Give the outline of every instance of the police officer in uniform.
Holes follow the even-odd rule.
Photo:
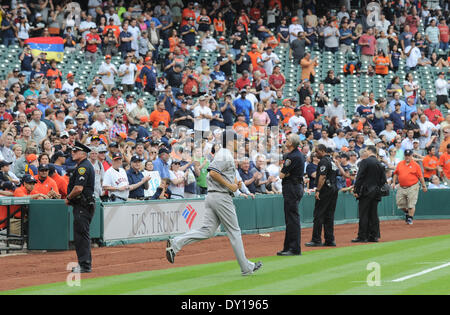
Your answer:
[[[381,192],[380,188],[386,183],[386,176],[384,167],[377,159],[377,148],[374,146],[368,146],[367,149],[369,156],[360,162],[358,171],[354,186],[354,195],[358,200],[359,221],[358,236],[351,241],[355,243],[377,242],[380,237],[379,219],[377,210],[378,208],[378,204],[381,200]]]
[[[285,238],[283,250],[277,253],[278,256],[290,256],[301,255],[301,249],[300,245],[301,231],[299,211],[298,206],[303,194],[303,179],[305,160],[304,156],[298,149],[300,142],[299,136],[296,134],[289,134],[285,143],[288,152],[284,157],[284,164],[279,176],[282,180],[282,189],[284,201],[284,207],[286,227]]]
[[[316,153],[320,161],[317,168],[316,183],[315,201],[312,240],[304,245],[309,247],[320,246],[336,246],[334,235],[334,215],[338,196],[337,177],[338,168],[329,154],[327,147],[323,144],[319,144],[316,149]],[[325,243],[321,243],[322,225],[324,229],[324,235]]]
[[[88,147],[77,141],[72,149],[72,158],[77,164],[70,178],[68,188],[68,192],[66,204],[73,206],[74,224],[74,240],[79,266],[72,269],[72,272],[83,273],[87,273],[91,272],[91,267],[92,261],[91,254],[90,231],[89,233],[90,224],[94,214],[95,206],[94,190],[95,182],[95,172],[93,167],[87,158],[90,151]]]

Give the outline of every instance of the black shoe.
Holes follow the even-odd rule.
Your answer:
[[[318,242],[311,241],[307,243],[305,243],[305,246],[310,247],[318,247],[323,246],[323,244]]]
[[[173,249],[172,244],[170,239],[167,240],[166,251],[166,257],[169,262],[173,264],[174,263],[175,253]]]
[[[368,240],[367,239],[363,239],[357,238],[350,241],[353,243],[367,243]]]
[[[379,239],[377,238],[370,238],[369,237],[368,242],[379,242]]]
[[[323,246],[332,247],[336,247],[336,243],[333,241],[329,242],[325,242],[323,245]]]
[[[72,273],[91,273],[92,271],[91,267],[84,267],[78,266],[73,268],[72,269]]]
[[[300,253],[296,253],[290,250],[286,251],[282,251],[277,253],[278,256],[299,256],[302,254]]]
[[[257,261],[259,262],[256,262],[254,268],[253,267],[253,272],[255,272],[259,270],[263,265],[261,261]]]
[[[255,263],[253,270],[248,272],[242,273],[243,276],[247,276],[252,274],[262,268],[263,265],[261,261],[259,261]]]

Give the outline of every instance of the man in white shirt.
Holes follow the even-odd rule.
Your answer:
[[[128,199],[130,188],[128,177],[125,170],[122,167],[122,157],[121,153],[112,153],[112,164],[110,168],[106,171],[103,180],[103,190],[108,191],[110,198],[113,194],[123,200]]]
[[[117,68],[116,68],[114,64],[111,63],[111,56],[106,54],[105,58],[105,62],[100,65],[98,75],[100,75],[103,83],[108,93],[111,93],[111,89],[115,86],[115,83],[114,76],[118,74]]]
[[[69,72],[66,77],[67,79],[67,81],[63,84],[62,89],[62,91],[66,91],[68,94],[69,98],[73,98],[74,96],[74,92],[73,94],[74,89],[79,87],[78,83],[74,82],[74,78],[75,78],[74,74],[71,72]]]
[[[263,67],[266,72],[268,76],[272,75],[274,66],[279,63],[280,63],[280,60],[276,54],[272,52],[272,47],[268,46],[265,50],[267,50],[262,54],[261,58],[263,63]]]
[[[135,56],[138,57],[139,57],[139,39],[141,36],[141,32],[136,20],[137,19],[132,19],[128,28],[128,32],[132,34],[133,39],[131,42],[131,48],[135,50]]]
[[[200,42],[202,46],[202,51],[211,52],[215,51],[222,45],[219,45],[215,38],[211,36],[210,31],[207,31],[204,36],[200,41]]]
[[[94,104],[94,105],[99,104],[99,93],[97,88],[96,87],[92,87],[89,91],[90,94],[89,97],[86,98],[87,103]]]
[[[437,132],[438,130],[434,124],[430,122],[425,114],[421,114],[418,122],[417,122],[420,129],[420,135],[419,139],[420,149],[424,149],[426,148],[426,144],[431,140],[431,137],[433,132]]]
[[[405,54],[407,58],[406,61],[406,67],[410,70],[414,70],[417,65],[418,61],[421,57],[421,52],[419,48],[415,46],[415,41],[413,38],[411,41],[411,45],[406,47],[405,50]]]
[[[328,131],[326,130],[322,130],[321,134],[321,138],[318,140],[318,144],[322,144],[326,146],[328,148],[330,148],[334,150],[336,149],[336,144],[332,139],[328,137]]]
[[[413,150],[413,142],[415,139],[413,138],[414,134],[414,130],[408,130],[407,133],[407,137],[403,140],[401,144],[401,148],[404,150]]]
[[[79,28],[80,32],[82,32],[82,37],[85,38],[85,36],[89,33],[91,28],[95,28],[97,27],[95,22],[92,21],[92,16],[90,15],[88,15],[85,21],[81,22]]]
[[[385,136],[388,143],[391,143],[394,138],[395,138],[397,134],[393,129],[394,126],[392,121],[385,121],[385,130],[381,131],[379,135],[380,136]]]
[[[444,105],[448,108],[450,108],[450,105],[448,99],[448,90],[450,87],[449,81],[445,79],[445,73],[443,72],[439,72],[438,77],[439,78],[435,81],[436,93],[436,99],[437,97],[436,105],[439,106]]]
[[[288,122],[289,127],[291,127],[291,129],[292,133],[296,133],[297,134],[300,127],[302,125],[307,127],[307,124],[305,118],[301,116],[301,113],[300,108],[296,108],[294,111],[294,116],[291,117]]]
[[[212,118],[212,113],[210,109],[207,105],[207,99],[204,95],[199,98],[199,106],[196,106],[193,111],[194,117],[194,130],[197,132],[202,132],[209,131],[210,129],[210,121]]]
[[[337,116],[339,121],[346,119],[346,114],[344,106],[340,104],[340,100],[338,98],[334,98],[334,100],[333,104],[327,106],[324,113],[325,119],[329,122],[331,121],[332,116]]]
[[[121,84],[122,82],[123,92],[126,93],[131,92],[134,90],[135,82],[135,77],[137,70],[137,68],[135,64],[131,62],[131,58],[132,57],[128,56],[125,59],[125,63],[119,66],[119,75],[122,79]]]
[[[125,108],[128,113],[131,113],[137,106],[137,105],[134,101],[134,96],[132,94],[128,94],[126,97],[125,104]]]
[[[379,19],[376,23],[376,30],[379,32],[383,31],[386,35],[388,33],[388,29],[391,23],[387,20],[386,19],[384,14],[381,14],[380,17],[380,21]]]
[[[291,43],[296,39],[298,38],[298,33],[304,31],[302,25],[298,23],[298,17],[296,16],[292,18],[292,24],[289,26],[290,42]]]
[[[91,127],[96,129],[98,131],[96,132],[105,131],[111,127],[111,122],[108,121],[104,112],[100,112],[96,114],[97,119],[91,126]]]
[[[109,11],[105,13],[106,20],[109,21],[111,17],[114,21],[114,25],[120,26],[121,24],[120,18],[119,17],[115,11],[114,6],[110,6],[109,9]]]

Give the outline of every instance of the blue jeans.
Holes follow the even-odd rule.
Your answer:
[[[12,44],[14,44],[16,40],[15,38],[3,38],[3,44],[8,47],[9,46]]]
[[[445,52],[449,47],[449,43],[440,42],[440,49],[444,50]]]
[[[437,51],[439,48],[439,43],[431,43],[430,41],[428,48],[428,54],[430,57],[433,52],[437,52]]]

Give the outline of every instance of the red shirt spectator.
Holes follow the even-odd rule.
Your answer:
[[[101,42],[100,36],[96,33],[96,31],[93,32],[94,29],[92,29],[91,32],[86,35],[86,50],[92,53],[96,53],[98,49],[98,43],[91,41],[96,41]]]
[[[308,127],[310,124],[310,123],[314,120],[315,108],[309,104],[304,104],[304,105],[300,107],[301,114],[305,119]]]
[[[376,45],[376,39],[373,35],[373,30],[369,29],[368,33],[361,36],[358,43],[361,45],[362,44],[369,44],[367,45],[361,46],[361,54],[364,55],[368,55],[373,56],[375,55]]]
[[[274,73],[269,77],[269,83],[272,87],[272,84],[277,90],[282,88],[284,85],[286,81],[284,76],[280,72],[278,75]]]
[[[440,42],[444,43],[448,43],[449,41],[449,27],[445,24],[445,20],[441,20],[440,24],[438,26],[440,33]]]
[[[430,107],[424,110],[424,114],[429,118],[427,119],[435,125],[438,125],[442,119],[442,114],[438,108],[436,108],[436,106],[431,105]],[[434,109],[430,108],[434,107]]]
[[[238,90],[242,90],[243,89],[247,86],[250,86],[251,84],[251,82],[248,76],[244,75],[237,79],[235,85]]]

